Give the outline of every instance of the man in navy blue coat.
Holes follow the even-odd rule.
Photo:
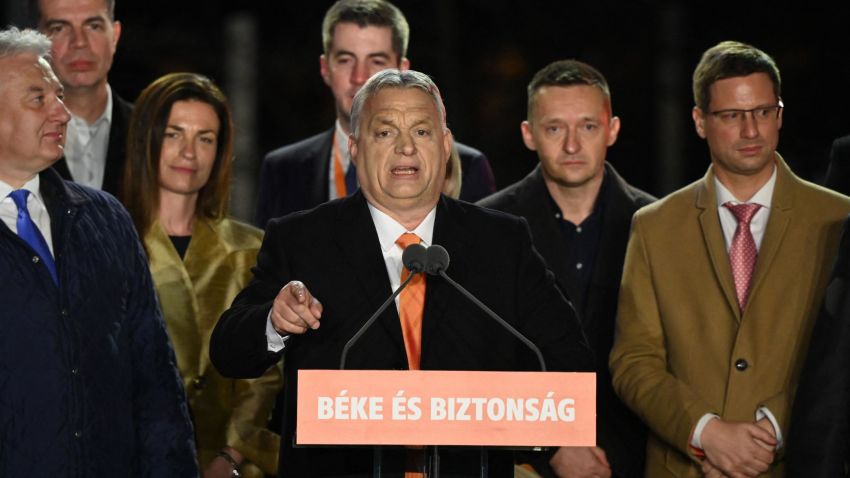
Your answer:
[[[182,387],[175,366],[174,356],[158,309],[146,261],[128,214],[112,196],[64,180],[49,166],[62,155],[66,125],[70,116],[62,101],[62,88],[46,60],[51,42],[39,32],[13,29],[0,31],[0,161],[0,345],[0,476],[101,477],[197,477],[192,429]]]

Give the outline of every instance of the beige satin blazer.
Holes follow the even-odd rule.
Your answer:
[[[152,276],[170,337],[176,353],[178,367],[184,384],[194,423],[201,470],[214,458],[217,451],[229,445],[245,455],[247,463],[243,465],[243,476],[251,477],[276,474],[279,446],[279,436],[267,429],[269,415],[282,384],[280,367],[270,368],[262,377],[252,380],[236,380],[222,377],[211,364],[208,351],[210,335],[219,317],[249,280],[262,239],[262,230],[229,219],[213,222],[198,219],[183,261],[159,223],[153,224],[143,241],[149,256]]]

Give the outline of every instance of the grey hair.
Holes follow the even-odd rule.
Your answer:
[[[397,69],[388,69],[379,72],[372,76],[361,88],[356,94],[353,101],[350,120],[353,137],[357,138],[358,134],[360,117],[365,103],[380,91],[387,88],[417,88],[430,95],[439,113],[443,130],[447,132],[446,113],[442,98],[438,88],[431,78],[426,74],[412,70],[401,71]]]
[[[14,56],[22,54],[32,54],[42,58],[48,58],[51,47],[51,41],[43,34],[35,30],[29,29],[21,30],[13,26],[4,30],[0,30],[0,58]]]

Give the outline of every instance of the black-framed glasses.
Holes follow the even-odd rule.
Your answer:
[[[777,119],[784,105],[781,100],[775,105],[763,106],[750,109],[729,109],[713,111],[709,112],[712,116],[716,118],[726,125],[738,125],[744,121],[748,113],[753,117],[754,121],[761,123],[765,123]]]

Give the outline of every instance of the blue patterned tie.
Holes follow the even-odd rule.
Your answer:
[[[345,176],[346,190],[346,194],[349,196],[353,194],[357,190],[358,186],[357,179],[356,168],[353,162],[349,162],[349,166],[346,172]]]
[[[30,192],[24,189],[18,189],[9,194],[19,210],[16,223],[18,235],[35,251],[40,258],[42,262],[47,268],[56,285],[58,286],[58,277],[55,264],[45,239],[32,219],[27,208],[27,199]]]

